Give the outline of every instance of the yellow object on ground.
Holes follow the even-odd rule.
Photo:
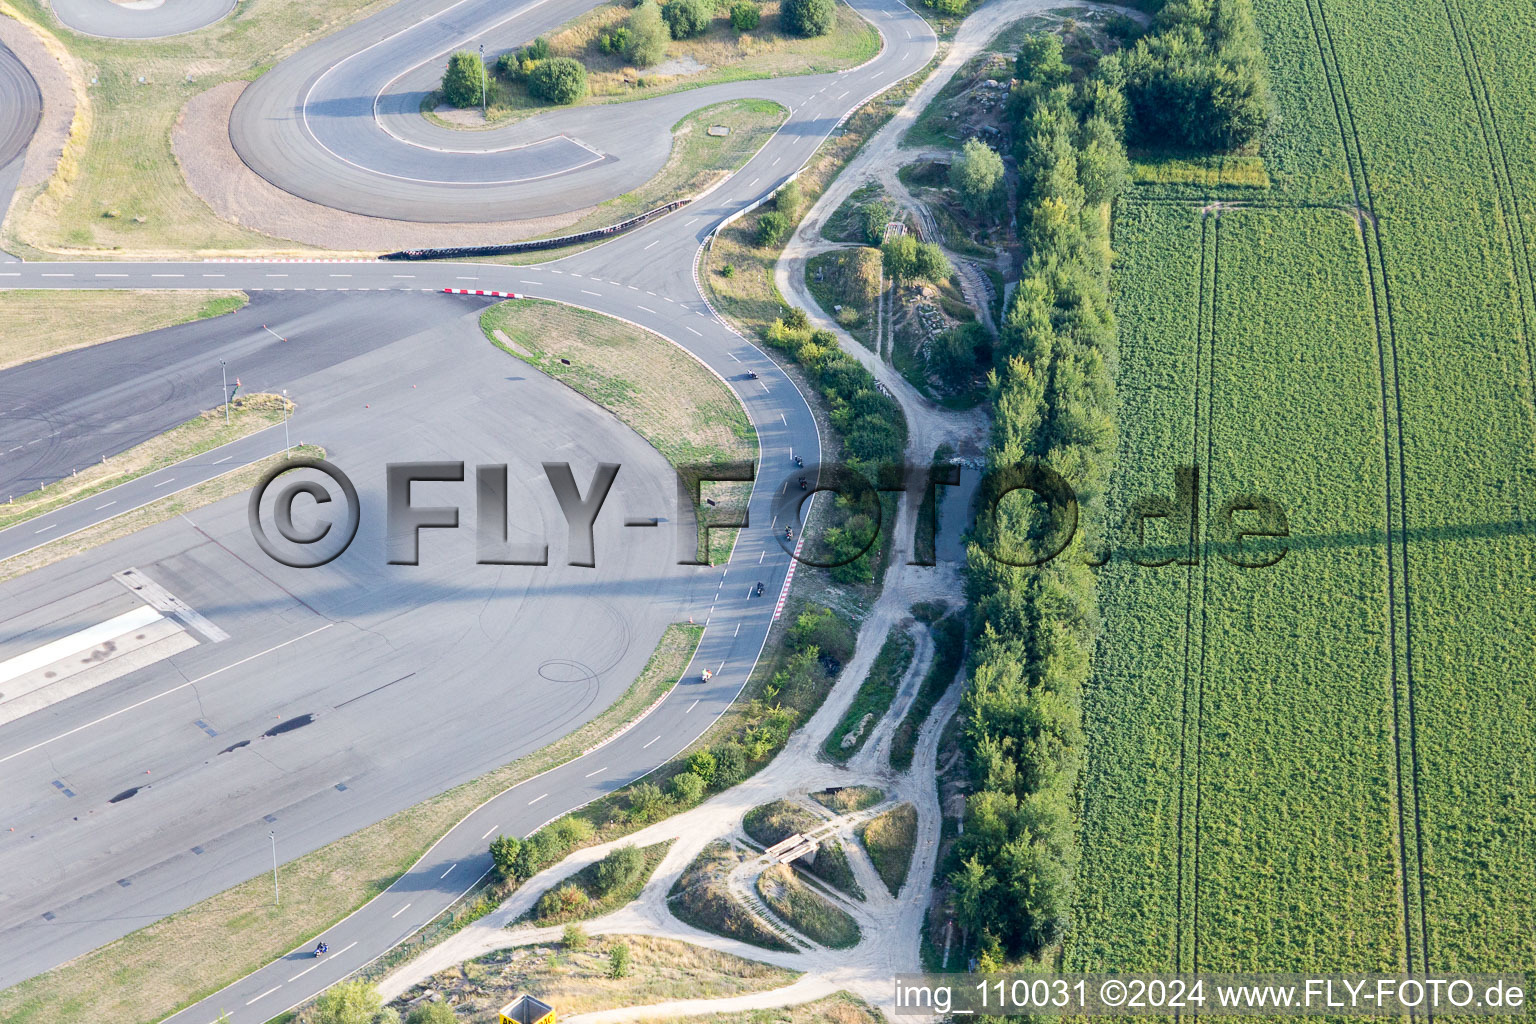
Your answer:
[[[529,995],[522,995],[501,1009],[499,1024],[556,1024],[556,1014],[553,1007]]]

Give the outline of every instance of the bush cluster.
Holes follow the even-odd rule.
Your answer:
[[[1020,56],[1019,118],[1021,183],[1019,222],[1027,262],[999,336],[991,385],[996,416],[987,460],[994,469],[1039,459],[1064,477],[1078,494],[1084,528],[1062,554],[1033,569],[1004,564],[988,552],[1022,563],[1055,541],[1028,503],[1009,499],[975,525],[968,569],[972,608],[971,684],[964,699],[962,741],[976,785],[955,850],[951,879],[957,916],[977,946],[1014,956],[1037,953],[1057,940],[1067,923],[1078,852],[1073,804],[1082,747],[1080,698],[1098,629],[1096,596],[1087,558],[1099,525],[1103,486],[1115,450],[1114,383],[1116,327],[1109,300],[1109,250],[1104,205],[1115,197],[1097,187],[1092,195],[1080,176],[1086,146],[1115,144],[1119,134],[1089,132],[1089,122],[1114,116],[1117,69],[1109,57],[1075,90],[1058,71],[1059,47],[1038,36],[1026,42]]]
[[[660,10],[670,34],[673,39],[693,38],[702,34],[706,31],[713,17],[713,7],[704,0],[669,0]]]
[[[528,91],[535,97],[554,104],[570,104],[586,95],[588,87],[586,71],[581,63],[570,57],[553,57],[537,62],[528,76]]]
[[[466,108],[480,105],[486,80],[486,68],[477,54],[467,51],[458,51],[451,56],[441,85],[441,94],[446,103],[455,107]]]
[[[1124,58],[1125,90],[1132,114],[1131,139],[1139,145],[1225,151],[1240,149],[1260,139],[1269,121],[1270,104],[1267,72],[1250,0],[1169,0],[1156,15],[1152,33],[1141,38]]]
[[[823,35],[831,32],[836,16],[834,0],[783,0],[780,11],[780,23],[786,32],[805,37]]]
[[[739,0],[730,9],[729,15],[732,28],[739,32],[747,32],[757,28],[760,22],[761,14],[757,3],[752,0]]]

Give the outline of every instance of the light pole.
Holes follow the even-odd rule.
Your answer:
[[[227,368],[225,359],[220,359],[221,370],[221,374],[223,381],[223,402],[226,415],[226,425],[228,425],[230,417],[229,404],[229,396],[227,380]]]
[[[488,74],[486,68],[484,60],[484,43],[479,44],[479,51],[482,86],[482,117],[487,118],[487,99],[486,95]]]
[[[278,886],[278,871],[276,854],[275,849],[275,831],[269,831],[269,836],[272,846],[274,890],[274,905],[280,905],[280,896]]]
[[[284,405],[283,409],[284,413],[285,443],[285,455],[291,450],[291,444],[289,438],[288,418],[289,406],[287,399],[287,392],[284,388],[282,392],[284,400]]]

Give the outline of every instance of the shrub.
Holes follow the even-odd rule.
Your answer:
[[[965,143],[960,154],[951,165],[949,175],[950,184],[960,196],[962,204],[971,214],[979,216],[990,211],[996,207],[1004,172],[1003,161],[999,154],[986,144],[973,137]]]
[[[866,240],[870,245],[878,245],[882,242],[886,226],[890,221],[894,211],[891,203],[884,200],[878,200],[862,205],[859,212]]]
[[[758,246],[770,248],[781,244],[788,235],[790,224],[789,220],[784,214],[774,210],[761,215],[758,220],[756,241]]]
[[[698,802],[702,797],[705,791],[705,782],[700,776],[690,771],[678,774],[671,780],[671,787],[674,798],[682,805],[690,806]]]
[[[803,610],[788,631],[786,637],[786,643],[790,648],[801,651],[813,648],[839,664],[846,663],[853,655],[856,639],[855,629],[845,618],[825,607],[812,605]]]
[[[641,821],[649,821],[665,807],[665,796],[657,785],[643,781],[632,788],[629,797],[629,811],[635,819]]]
[[[568,57],[553,57],[536,63],[528,78],[528,87],[531,94],[550,103],[565,105],[572,103],[586,95],[588,87],[586,70],[580,62]]]
[[[598,45],[601,52],[622,57],[626,56],[632,43],[632,35],[628,26],[620,26],[611,33],[603,33],[598,40]]]
[[[720,271],[721,276],[729,279],[733,277],[735,272],[735,268],[733,264],[725,264]]]
[[[608,977],[616,979],[627,977],[630,969],[630,947],[625,943],[615,943],[610,952],[608,971]]]
[[[597,886],[601,895],[608,895],[633,883],[643,870],[645,859],[640,849],[632,844],[626,844],[609,852],[597,866],[595,874]]]
[[[917,244],[915,252],[914,276],[937,284],[948,279],[953,271],[948,259],[939,244],[928,242]]]
[[[836,14],[833,0],[784,0],[780,13],[780,21],[785,30],[791,34],[807,37],[827,34],[832,28]]]
[[[951,16],[957,16],[963,14],[968,4],[968,0],[926,0],[927,5],[938,13]]]
[[[730,8],[729,16],[732,27],[739,32],[747,32],[757,28],[760,22],[761,13],[757,4],[752,0],[740,0]]]
[[[455,1024],[457,1019],[451,1006],[445,1003],[422,1003],[413,1008],[406,1018],[406,1024]]]
[[[699,777],[705,785],[712,784],[716,776],[717,767],[715,755],[709,749],[698,749],[691,754],[688,760],[688,768],[689,772]]]
[[[746,769],[745,751],[738,742],[725,742],[714,749],[716,763],[715,782],[720,788],[724,789],[735,785],[745,777]]]
[[[540,898],[537,905],[538,916],[544,918],[556,918],[580,913],[591,904],[591,899],[587,892],[578,885],[568,883],[548,891]]]
[[[341,982],[327,990],[316,1000],[312,1019],[315,1024],[372,1024],[383,1008],[383,1001],[377,990],[366,982],[357,980]]]
[[[800,307],[793,307],[787,311],[783,319],[783,325],[791,330],[806,330],[809,326],[809,319],[807,311]]]
[[[495,866],[503,878],[514,878],[518,855],[522,844],[520,840],[513,836],[500,835],[490,843],[490,850]]]
[[[673,39],[691,38],[702,34],[709,26],[712,16],[712,9],[702,0],[669,0],[662,8],[662,15]]]
[[[661,61],[665,56],[670,36],[659,6],[654,0],[643,0],[633,11],[629,18],[627,28],[629,36],[625,51],[626,58],[637,67],[648,67]]]
[[[481,104],[486,78],[486,69],[477,54],[467,51],[458,51],[451,56],[441,86],[441,92],[445,102],[456,107],[465,108]]]
[[[562,935],[562,944],[567,950],[576,951],[585,948],[588,943],[588,935],[584,928],[578,923],[570,923],[565,926]]]

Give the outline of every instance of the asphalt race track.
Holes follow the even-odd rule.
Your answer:
[[[42,109],[42,97],[35,81],[25,67],[10,49],[0,43],[0,96],[4,101],[0,106],[0,218],[9,205],[21,171],[26,148],[40,121]]]
[[[847,72],[726,83],[644,100],[555,110],[506,126],[471,133],[442,128],[419,116],[420,100],[439,83],[447,53],[485,43],[487,57],[528,41],[596,4],[589,0],[521,0],[509,9],[504,0],[407,0],[305,48],[247,87],[231,114],[231,138],[242,159],[259,174],[290,193],[332,207],[385,218],[444,222],[538,217],[586,208],[645,183],[661,169],[672,147],[671,126],[692,111],[721,101],[750,97],[776,100],[794,112],[780,133],[788,138],[821,138],[860,100],[926,63],[936,43],[927,23],[897,0],[857,0],[851,5],[879,28],[887,44],[873,60]],[[780,180],[799,163],[779,169]]]
[[[202,642],[178,655],[0,728],[0,942],[24,952],[6,963],[0,986],[59,962],[270,867],[268,831],[285,860],[543,744],[603,709],[635,676],[665,623],[690,617],[707,626],[685,681],[641,723],[608,745],[489,801],[436,846],[393,887],[324,935],[334,952],[322,963],[286,958],[250,975],[172,1019],[205,1024],[227,1010],[237,1024],[258,1024],[344,978],[440,913],[490,867],[486,839],[496,832],[519,834],[642,775],[679,753],[731,704],[757,660],[790,564],[774,504],[792,472],[791,454],[814,463],[821,441],[803,395],[770,357],[726,327],[702,300],[693,273],[700,247],[726,218],[749,206],[799,168],[866,97],[923,68],[937,44],[926,22],[893,0],[865,9],[886,39],[881,55],[861,68],[836,75],[731,83],[728,94],[779,99],[793,118],[737,173],[698,202],[615,240],[557,262],[520,266],[399,262],[16,263],[0,267],[0,288],[242,288],[255,300],[243,320],[227,317],[170,342],[159,340],[154,362],[129,377],[152,406],[154,382],[180,365],[176,410],[210,405],[203,396],[226,346],[260,369],[246,383],[299,402],[293,439],[325,445],[333,461],[354,474],[364,507],[381,509],[383,464],[405,458],[510,463],[514,505],[550,534],[552,562],[565,548],[561,523],[537,464],[557,455],[584,485],[593,462],[649,468],[622,472],[597,527],[598,568],[473,567],[472,484],[417,484],[418,503],[459,503],[459,531],[426,531],[421,567],[383,566],[380,522],[367,518],[351,549],[322,570],[286,570],[257,551],[245,522],[245,498],[230,499],[0,586],[0,635],[23,649],[121,601],[111,574],[136,566],[231,635],[221,643]],[[597,119],[568,137],[593,146],[607,116],[624,126],[621,158],[522,185],[469,185],[452,176],[463,168],[508,167],[530,155],[441,153],[391,135],[390,103],[409,94],[412,69],[433,59],[450,32],[394,56],[338,69],[385,64],[356,90],[381,115],[361,115],[354,104],[330,110],[342,133],[327,137],[358,148],[329,153],[305,134],[298,98],[344,58],[436,11],[412,0],[296,54],[245,91],[231,133],[249,163],[254,144],[273,165],[256,169],[287,189],[299,182],[326,194],[317,201],[457,220],[526,216],[555,195],[567,208],[591,204],[625,188],[623,175],[649,158],[664,160],[673,116],[725,97],[709,87],[644,102],[585,109],[558,115],[562,134],[586,109]],[[626,531],[621,517],[674,514],[670,472],[651,448],[584,401],[497,351],[479,336],[473,315],[485,300],[442,297],[443,289],[489,290],[552,299],[624,318],[686,347],[737,390],[759,434],[761,469],[750,506],[751,524],[723,570],[678,566],[670,529]],[[0,473],[19,480],[57,474],[73,458],[150,431],[154,416],[140,409],[115,435],[107,403],[48,425],[57,450],[35,465],[27,452],[0,452]],[[0,532],[0,554],[64,534],[114,512],[94,507],[118,496],[130,506],[218,471],[209,456]],[[426,317],[373,339],[325,342],[328,302],[398,303],[401,318]],[[483,0],[462,0],[466,33],[503,20],[506,46],[568,19],[584,2],[558,9],[531,3],[492,15]],[[444,184],[369,170],[373,144],[419,151],[420,169],[450,168]],[[105,387],[114,354],[132,345],[95,346],[71,366],[70,375]],[[225,470],[283,448],[274,429],[229,446]],[[265,349],[249,330],[265,314],[304,356]],[[576,158],[562,145],[545,145],[550,167]],[[147,779],[153,784],[114,804],[111,799]],[[134,408],[132,383],[115,404]]]
[[[110,0],[50,0],[54,13],[63,24],[77,32],[102,37],[126,39],[152,39],[188,33],[214,23],[229,14],[235,8],[236,0],[135,0],[118,4]]]

